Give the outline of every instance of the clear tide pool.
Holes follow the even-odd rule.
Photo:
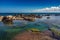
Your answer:
[[[3,22],[0,22],[0,38],[1,40],[4,40],[3,38],[5,38],[5,39],[8,38],[7,40],[11,37],[15,36],[13,34],[16,34],[27,29],[30,29],[30,28],[35,28],[41,31],[45,31],[48,30],[48,29],[50,26],[49,26],[50,24],[56,24],[56,25],[59,25],[60,24],[60,16],[50,16],[50,19],[48,19],[46,18],[47,16],[42,18],[42,19],[38,19],[37,17],[36,20],[34,22],[26,21],[25,20],[15,20],[13,21],[13,24],[5,24]],[[57,26],[56,29],[58,29]],[[10,36],[11,34],[12,36]],[[51,26],[54,27],[54,26]],[[7,34],[9,34],[7,35]],[[48,24],[49,24],[49,25]],[[8,35],[9,35],[9,36]]]

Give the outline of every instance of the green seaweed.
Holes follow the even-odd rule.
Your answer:
[[[52,27],[51,30],[53,32],[57,35],[60,36],[60,30],[56,29],[58,28]]]

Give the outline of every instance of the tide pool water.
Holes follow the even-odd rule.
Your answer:
[[[14,19],[13,24],[5,24],[2,22],[0,22],[0,40],[10,40],[12,36],[13,38],[16,34],[21,33],[26,30],[29,29],[27,30],[33,29],[37,29],[41,31],[45,31],[49,29],[49,28],[56,27],[52,24],[56,24],[59,25],[60,23],[60,16],[50,16],[50,19],[47,19],[47,16],[43,16],[43,18],[39,19],[40,18],[36,18],[34,22],[22,20],[15,20]],[[58,27],[55,28],[58,29]],[[60,28],[60,27],[59,26],[59,28]],[[55,30],[55,32],[56,32],[56,31]]]

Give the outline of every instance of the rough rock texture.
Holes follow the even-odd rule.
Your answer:
[[[47,32],[47,34],[43,32],[31,32],[31,31],[30,32],[23,32],[22,34],[18,34],[12,40],[57,40],[52,38],[52,37],[49,36],[50,34]],[[49,34],[49,35],[48,34]]]

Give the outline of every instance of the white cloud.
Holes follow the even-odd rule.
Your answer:
[[[19,7],[17,8],[11,8],[7,7],[5,8],[1,7],[3,8],[0,7],[0,13],[33,13],[31,12],[36,13],[49,13],[53,12],[57,13],[55,12],[60,13],[60,5],[57,7],[52,7],[48,8],[47,6],[47,8],[37,9],[31,9],[33,8],[29,9],[31,8],[26,8],[24,9]]]
[[[40,12],[44,13],[45,11],[45,13],[50,12],[56,12],[60,13],[60,7],[49,7],[51,8],[46,8],[40,9],[32,10],[32,12]]]

